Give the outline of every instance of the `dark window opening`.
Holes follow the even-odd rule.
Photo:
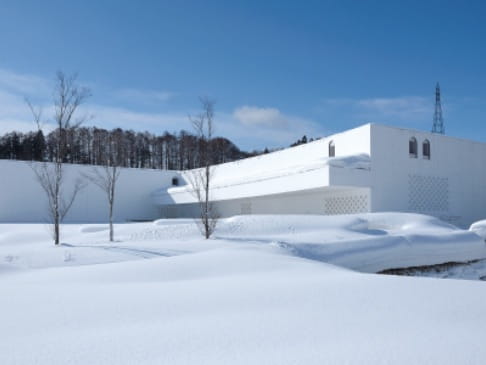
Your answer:
[[[329,149],[328,153],[329,157],[335,157],[335,145],[333,141],[330,141],[329,144]]]
[[[409,156],[413,158],[417,158],[417,141],[413,136],[409,141]]]
[[[426,140],[423,143],[423,158],[426,159],[430,159],[431,155],[430,141]]]
[[[177,177],[173,177],[172,180],[172,185],[174,186],[178,186],[179,184],[179,179]]]

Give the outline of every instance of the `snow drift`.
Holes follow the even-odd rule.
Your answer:
[[[285,254],[333,264],[364,272],[377,272],[388,269],[466,261],[486,258],[486,242],[473,232],[459,229],[435,218],[417,214],[395,213],[368,213],[364,214],[335,216],[265,215],[238,216],[220,220],[213,240],[201,241],[200,232],[192,219],[159,220],[149,223],[123,224],[116,226],[117,243],[107,244],[107,225],[63,225],[64,246],[58,250],[50,249],[51,243],[47,228],[42,225],[0,225],[0,261],[3,256],[10,266],[20,268],[36,268],[122,261],[163,256],[171,256],[223,247],[255,246],[262,249],[271,249]]]
[[[363,214],[336,216],[281,216],[277,219],[273,216],[240,216],[224,220],[219,227],[216,236],[229,240],[242,239],[277,245],[298,256],[334,264],[365,272],[378,272],[386,269],[438,264],[453,261],[458,262],[486,258],[486,245],[476,234],[462,230],[430,216],[401,213],[369,213]]]
[[[64,245],[54,248],[43,225],[0,225],[0,291],[3,295],[0,307],[0,364],[279,364],[460,364],[485,364],[486,348],[478,344],[486,326],[486,293],[483,282],[387,276],[359,273],[322,262],[326,260],[368,270],[391,266],[443,259],[450,260],[484,254],[484,241],[473,233],[460,230],[429,217],[403,214],[366,214],[340,217],[244,216],[221,220],[216,239],[202,240],[193,222],[182,220],[116,225],[117,242],[109,245],[103,225],[64,225]]]
[[[486,241],[486,220],[482,220],[472,224],[469,229],[472,233],[473,232],[479,236],[484,240]]]

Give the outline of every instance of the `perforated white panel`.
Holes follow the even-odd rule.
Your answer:
[[[449,185],[448,178],[410,174],[408,176],[408,203],[410,211],[421,212],[444,212],[449,210]]]
[[[330,197],[325,199],[325,213],[329,215],[350,214],[367,212],[369,211],[368,204],[368,195],[349,195],[347,196],[342,196]]]

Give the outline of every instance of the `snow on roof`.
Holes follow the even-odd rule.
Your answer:
[[[370,157],[365,148],[349,148],[354,142],[356,136],[363,137],[363,129],[369,128],[369,124],[360,127],[297,146],[257,156],[212,166],[211,190],[216,193],[212,200],[234,199],[253,196],[273,194],[305,190],[323,187],[328,182],[329,168],[342,168],[356,170],[370,170]],[[191,182],[199,170],[181,171],[185,185],[160,189],[152,194],[159,203],[188,203],[193,202],[193,198],[187,197],[193,189]],[[337,143],[341,156],[328,158],[328,147],[331,140],[335,141],[349,134],[351,138],[345,138],[349,147],[345,148],[343,139]]]
[[[325,157],[321,157],[305,160],[300,163],[290,164],[286,166],[276,163],[270,163],[274,161],[258,161],[263,163],[252,165],[249,164],[237,166],[229,166],[225,164],[216,166],[213,173],[214,177],[212,184],[214,188],[232,185],[244,184],[277,178],[292,175],[300,174],[311,171],[325,168],[329,166],[356,169],[369,170],[370,166],[370,159],[368,155],[362,154],[360,155],[348,156],[329,158]],[[171,192],[185,190],[187,186],[168,189]],[[189,181],[191,172],[182,173]]]
[[[218,193],[212,199],[231,199],[304,190],[326,186],[329,167],[362,170],[370,170],[370,156],[365,154],[329,158],[309,155],[307,159],[302,159],[300,163],[292,159],[286,166],[282,162],[288,161],[282,156],[278,159],[273,159],[276,155],[271,156],[271,159],[264,159],[254,160],[250,163],[236,163],[217,165],[213,171],[212,190]],[[190,194],[193,188],[190,182],[193,177],[194,171],[182,172],[187,185],[170,188],[166,191],[162,190],[158,194],[167,194],[171,196]]]

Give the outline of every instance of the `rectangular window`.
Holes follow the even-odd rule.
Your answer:
[[[430,159],[430,142],[426,141],[423,144],[423,158],[426,159]]]
[[[417,157],[417,142],[415,138],[411,138],[409,141],[409,153],[410,157],[415,158]]]
[[[332,140],[329,144],[329,149],[328,153],[329,157],[335,157],[335,146],[333,141]]]

